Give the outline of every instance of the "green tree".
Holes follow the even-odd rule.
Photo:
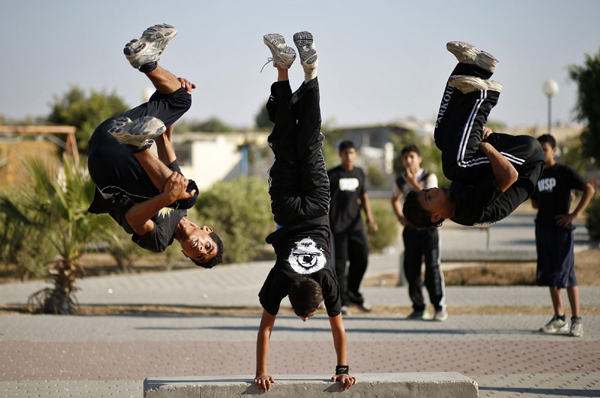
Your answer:
[[[227,124],[218,118],[214,116],[203,122],[192,122],[188,124],[190,131],[205,132],[211,132],[226,133],[235,131],[239,130]]]
[[[75,126],[77,129],[76,136],[79,152],[86,155],[88,151],[88,142],[96,127],[105,120],[128,110],[123,100],[114,92],[108,94],[104,91],[98,92],[91,88],[89,95],[86,94],[84,90],[75,85],[61,96],[55,96],[51,105],[52,110],[46,120],[54,123]]]
[[[47,264],[56,254],[56,250],[44,241],[43,221],[46,216],[34,210],[28,209],[24,205],[24,196],[20,190],[10,186],[0,193],[0,223],[3,227],[0,236],[0,260],[6,270],[13,264],[23,280],[27,280],[30,276],[41,277],[47,274]]]
[[[275,227],[270,207],[270,201],[267,184],[261,179],[257,177],[242,177],[233,181],[221,181],[216,183],[208,190],[201,193],[195,206],[201,225],[207,225],[213,228],[223,241],[225,246],[224,255],[226,262],[242,262],[251,260],[261,253],[265,245],[265,238]]]
[[[274,123],[269,120],[269,118],[266,107],[263,103],[260,108],[255,118],[255,125],[257,129],[262,130],[270,130],[274,127]]]
[[[75,303],[76,279],[84,274],[84,270],[78,263],[86,244],[90,242],[113,222],[108,215],[98,216],[86,212],[93,198],[95,186],[85,168],[78,165],[70,158],[64,156],[64,164],[60,171],[39,161],[33,161],[27,165],[31,178],[31,186],[24,186],[16,197],[2,196],[2,203],[13,211],[10,217],[31,222],[39,229],[39,240],[54,249],[57,257],[45,259],[53,264],[49,271],[54,283],[53,288],[45,288],[33,294],[29,299],[29,306],[39,305],[44,313],[71,314]]]
[[[578,90],[577,103],[575,107],[576,119],[587,124],[581,134],[582,150],[583,155],[591,159],[597,164],[600,162],[600,51],[596,54],[592,55],[586,54],[584,65],[573,65],[569,67],[570,78],[578,84]]]
[[[368,228],[367,233],[369,249],[371,253],[377,253],[388,247],[390,247],[394,245],[397,239],[399,231],[399,223],[394,215],[388,200],[375,199],[371,199],[370,204],[373,216],[378,226],[378,231],[374,231]],[[366,217],[363,211],[362,213],[366,225]]]

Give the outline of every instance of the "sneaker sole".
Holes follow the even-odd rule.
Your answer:
[[[499,62],[494,56],[484,51],[479,50],[474,46],[468,43],[459,41],[450,41],[446,46],[448,51],[452,53],[456,57],[459,62],[476,65],[490,72],[494,72],[495,68]]]
[[[294,34],[293,40],[298,50],[302,63],[308,65],[313,65],[317,61],[318,57],[316,50],[313,46],[314,44],[314,40],[313,36],[310,32],[304,31]]]
[[[480,91],[487,90],[491,91],[500,92],[502,88],[501,84],[495,81],[482,79],[470,76],[455,76],[450,77],[448,84],[453,87],[454,87],[461,91],[464,95],[474,91]]]
[[[162,54],[168,43],[171,40],[177,35],[178,31],[175,27],[165,24],[160,25],[155,25],[145,30],[140,39],[133,39],[126,45],[123,51],[129,61],[133,67],[138,68],[147,62],[159,61],[159,56]],[[144,58],[144,52],[152,52]]]
[[[274,56],[273,59],[274,64],[278,65],[285,69],[289,69],[293,63],[296,57],[296,53],[292,48],[287,45],[283,36],[276,34],[268,34],[263,36],[264,43],[268,46]],[[286,53],[282,51],[288,48],[293,51]],[[285,46],[281,49],[280,46]]]
[[[166,131],[166,127],[161,120],[150,116],[146,116],[132,121],[128,118],[124,117],[118,118],[114,120],[112,125],[108,131],[112,136],[116,138],[119,143],[126,145],[131,145],[136,147],[140,147],[148,144],[150,140],[153,140],[161,135]]]

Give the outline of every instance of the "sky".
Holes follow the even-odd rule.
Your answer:
[[[168,23],[177,27],[179,32],[162,55],[160,64],[168,70],[197,84],[191,109],[184,118],[188,120],[203,120],[215,116],[234,126],[251,127],[261,106],[266,102],[276,71],[270,64],[260,71],[270,54],[262,39],[265,33],[281,33],[291,45],[294,32],[305,30],[313,32],[319,56],[319,74],[323,120],[333,126],[353,126],[389,123],[406,119],[433,120],[437,112],[445,83],[457,60],[445,48],[446,41],[464,40],[492,54],[500,61],[493,78],[504,85],[499,103],[490,115],[490,120],[505,122],[509,127],[547,123],[548,102],[541,88],[546,79],[554,79],[561,89],[552,101],[552,122],[573,122],[577,86],[568,78],[568,65],[582,65],[586,54],[596,54],[600,48],[600,1],[588,0],[419,1],[339,0],[294,2],[285,0],[167,1],[0,0],[0,84],[0,115],[10,119],[47,116],[54,97],[63,95],[72,86],[118,93],[130,107],[140,104],[143,90],[150,86],[145,76],[129,65],[122,52],[125,43],[140,36],[144,29],[156,23]],[[297,60],[290,72],[291,87],[298,87],[304,78]]]

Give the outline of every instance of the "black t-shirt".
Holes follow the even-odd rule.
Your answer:
[[[456,181],[451,184],[450,189],[456,204],[455,216],[451,220],[457,223],[466,226],[492,224],[508,216],[522,203],[530,197],[533,192],[533,185],[527,181],[517,180],[510,188],[503,192],[496,186],[494,176],[491,175],[474,184]]]
[[[366,192],[365,187],[365,177],[362,169],[355,167],[350,171],[344,170],[340,165],[328,171],[331,193],[331,200],[329,216],[332,230],[334,233],[338,233],[352,230],[357,227],[363,227],[363,225],[360,213],[361,208],[359,202],[360,197]]]
[[[537,223],[547,228],[562,228],[557,226],[555,217],[558,215],[565,215],[570,213],[571,197],[571,189],[582,190],[586,182],[574,169],[566,165],[557,163],[555,165],[543,170],[542,175],[538,181],[536,189],[532,198],[537,201],[538,211],[536,219]],[[572,231],[574,225],[570,224],[565,228]]]
[[[277,315],[280,307],[281,300],[288,295],[290,287],[295,278],[302,276],[310,277],[321,285],[324,300],[328,315],[333,318],[341,313],[341,302],[337,280],[329,248],[330,232],[327,215],[313,220],[306,221],[283,227],[268,236],[266,241],[275,247],[277,259],[259,293],[260,303],[267,312],[272,315]]]
[[[138,235],[129,224],[126,218],[127,211],[136,204],[131,198],[121,192],[125,191],[117,187],[107,187],[101,192],[97,187],[94,200],[91,205],[89,211],[96,214],[107,213],[129,234],[132,234],[132,241],[141,247],[147,250],[158,253],[165,251],[167,247],[173,243],[176,229],[179,222],[183,217],[187,215],[187,211],[169,207],[165,207],[150,219],[156,224],[151,231],[141,236]],[[171,170],[181,173],[177,160],[168,165]],[[174,202],[173,207],[177,207],[177,202]]]

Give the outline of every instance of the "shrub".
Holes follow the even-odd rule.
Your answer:
[[[200,226],[205,225],[210,226],[222,238],[224,245],[224,262],[243,262],[251,260],[260,254],[265,244],[265,237],[275,229],[270,207],[270,200],[267,183],[257,177],[242,177],[234,181],[223,181],[215,183],[209,190],[201,193],[195,206],[199,215],[198,222]]]
[[[586,223],[586,227],[588,231],[591,238],[596,241],[600,241],[600,195],[596,195],[589,204],[586,209],[586,216],[587,214]]]
[[[393,214],[393,212],[388,200],[374,199],[370,201],[372,213],[375,220],[378,225],[378,231],[374,232],[368,229],[368,239],[369,249],[371,253],[377,253],[388,247],[393,246],[397,240],[399,229],[397,218]]]

